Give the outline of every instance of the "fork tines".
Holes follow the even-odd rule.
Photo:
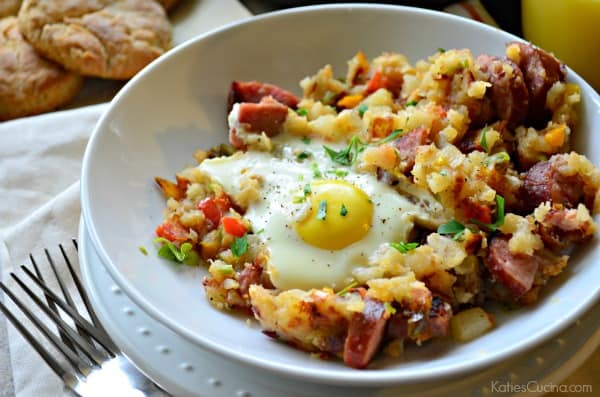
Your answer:
[[[86,309],[91,322],[79,314],[77,307],[66,286],[66,281],[60,275],[48,250],[45,250],[45,255],[63,295],[63,299],[48,288],[37,263],[31,254],[30,257],[35,273],[25,266],[20,266],[27,278],[20,276],[14,273],[9,274],[20,288],[51,321],[57,328],[59,337],[44,324],[39,315],[34,314],[20,298],[16,296],[16,288],[11,291],[4,283],[0,282],[0,287],[6,296],[10,298],[15,304],[35,326],[65,358],[75,372],[69,370],[49,353],[49,352],[0,300],[0,310],[54,371],[61,378],[71,387],[76,381],[77,375],[85,377],[94,368],[101,366],[106,361],[116,356],[119,351],[101,326],[91,307],[88,297],[62,245],[59,245],[62,256],[82,302]],[[37,286],[45,298],[45,303],[32,290],[25,281]],[[73,244],[77,250],[77,242],[73,239]],[[73,328],[69,323],[75,324]]]

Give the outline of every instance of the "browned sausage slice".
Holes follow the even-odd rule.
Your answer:
[[[529,101],[529,96],[523,73],[515,63],[507,59],[503,59],[485,54],[477,56],[475,62],[479,67],[480,71],[492,85],[489,89],[489,93],[493,108],[497,116],[501,120],[506,120],[508,127],[512,128],[521,124],[526,118]]]
[[[502,237],[496,237],[491,240],[489,248],[488,254],[484,259],[484,263],[492,275],[510,291],[513,296],[517,298],[521,296],[531,289],[539,264],[535,257],[529,255],[515,254],[511,253],[508,244],[508,238]]]
[[[581,219],[577,209],[566,209],[560,205],[554,205],[553,207],[538,224],[538,232],[544,242],[545,246],[557,252],[563,250],[573,243],[581,243],[593,237],[595,228],[590,219]]]
[[[420,126],[404,135],[393,142],[393,146],[397,149],[398,157],[400,161],[399,166],[400,171],[404,173],[410,172],[415,164],[416,154],[416,150],[418,146],[431,143],[430,135],[430,131],[427,127]]]
[[[345,341],[344,348],[344,362],[349,366],[360,369],[366,367],[370,362],[379,348],[383,339],[386,323],[385,312],[385,308],[383,303],[375,299],[365,298],[365,306],[362,313],[356,313],[352,318],[349,325],[348,334]]]
[[[274,136],[280,133],[288,113],[288,108],[282,104],[270,97],[265,97],[258,103],[241,103],[239,107],[238,116],[238,120],[240,124],[248,125],[247,132],[252,132],[259,133],[264,132],[269,137]]]
[[[519,58],[517,63],[523,74],[529,94],[529,107],[527,119],[530,125],[542,128],[550,118],[550,112],[546,107],[546,99],[547,93],[551,86],[558,81],[563,81],[566,77],[566,69],[564,65],[551,54],[536,47],[530,44],[520,43],[508,43],[507,46],[516,45],[519,47]]]
[[[231,85],[228,100],[228,113],[232,108],[234,103],[240,103],[244,102],[253,103],[259,103],[264,97],[271,96],[279,102],[294,109],[298,106],[299,100],[295,95],[290,92],[275,85],[256,81],[240,82],[242,81],[233,81]]]
[[[529,203],[533,209],[540,204],[547,201],[557,204],[562,204],[568,207],[574,207],[584,197],[583,182],[579,175],[567,176],[561,174],[555,162],[551,161],[545,161],[537,163],[529,169],[525,176],[523,185],[528,197]]]
[[[452,315],[452,310],[450,305],[437,295],[432,300],[432,306],[428,316],[429,333],[430,337],[443,337],[448,335],[450,324],[450,319]]]

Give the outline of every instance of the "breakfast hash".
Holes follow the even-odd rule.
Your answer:
[[[330,64],[300,82],[302,98],[274,84],[254,81],[233,81],[228,98],[229,144],[194,152],[197,163],[175,174],[176,181],[154,178],[167,200],[163,223],[156,228],[158,255],[187,265],[207,264],[208,274],[202,279],[207,298],[215,308],[243,312],[257,319],[266,335],[322,357],[339,356],[349,367],[366,368],[378,352],[399,356],[404,346],[451,335],[458,341],[468,341],[494,328],[494,318],[483,306],[491,300],[514,306],[529,305],[537,301],[544,286],[567,266],[573,246],[594,238],[596,226],[592,216],[600,210],[600,172],[586,157],[571,150],[569,141],[577,123],[577,108],[581,98],[579,86],[566,82],[566,68],[552,55],[527,43],[507,43],[505,56],[473,55],[468,49],[440,50],[413,65],[400,53],[384,53],[370,61],[361,51],[349,60],[345,77],[337,77]]]

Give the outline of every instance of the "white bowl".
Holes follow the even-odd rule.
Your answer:
[[[227,140],[226,99],[231,80],[262,80],[299,92],[298,81],[329,62],[338,73],[345,73],[347,61],[360,49],[371,58],[386,50],[407,54],[413,62],[432,54],[438,48],[469,48],[474,53],[504,54],[504,44],[517,38],[497,29],[450,15],[419,9],[379,5],[353,5],[320,6],[288,10],[233,24],[186,43],[152,64],[124,87],[97,125],[85,153],[81,183],[83,215],[92,240],[105,266],[131,299],[155,318],[189,340],[228,357],[284,375],[334,384],[357,385],[381,385],[437,379],[489,365],[539,343],[560,331],[595,302],[600,292],[600,250],[596,242],[581,247],[562,276],[552,282],[537,305],[508,313],[497,311],[497,328],[466,345],[437,341],[418,348],[409,348],[401,359],[379,359],[367,370],[359,371],[348,368],[338,361],[320,361],[263,335],[256,325],[249,327],[243,319],[215,310],[207,303],[201,283],[203,269],[176,266],[157,257],[152,246],[155,228],[161,221],[165,202],[153,181],[154,176],[173,177],[174,173],[193,161],[192,154],[196,147],[207,148]],[[584,92],[580,126],[574,135],[577,149],[598,164],[600,159],[600,134],[587,133],[600,130],[600,99],[590,86],[569,69],[569,80],[578,83]],[[138,249],[139,245],[147,247],[151,253],[145,257]]]

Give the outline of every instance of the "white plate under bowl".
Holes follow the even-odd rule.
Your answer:
[[[96,313],[107,331],[125,354],[156,383],[175,396],[246,397],[396,397],[404,395],[414,397],[487,396],[507,383],[527,388],[519,397],[531,397],[540,395],[552,385],[559,385],[568,375],[582,364],[600,345],[600,306],[593,307],[582,317],[559,335],[533,350],[522,353],[497,365],[469,376],[452,378],[446,380],[386,387],[367,388],[330,386],[277,377],[265,371],[228,360],[204,349],[182,337],[148,315],[127,296],[116,284],[98,257],[86,231],[84,223],[80,222],[79,236],[80,248],[80,267],[83,283]],[[506,392],[503,396],[508,397],[514,393]]]
[[[427,10],[391,6],[351,4],[321,6],[288,10],[233,24],[193,40],[170,52],[132,79],[115,98],[93,132],[84,157],[81,183],[83,216],[99,256],[115,280],[134,302],[159,321],[200,346],[239,361],[289,376],[331,384],[360,385],[396,384],[434,379],[480,368],[508,357],[540,343],[561,330],[595,302],[600,292],[600,249],[596,241],[579,249],[565,273],[552,283],[537,305],[508,313],[496,312],[498,326],[493,331],[468,344],[430,343],[420,349],[412,349],[400,360],[376,360],[368,370],[359,371],[348,368],[338,361],[320,361],[264,336],[257,329],[248,327],[243,319],[215,310],[207,303],[201,283],[204,270],[178,266],[160,259],[152,252],[154,229],[162,220],[164,199],[153,183],[154,176],[171,177],[187,164],[193,163],[192,152],[197,148],[207,148],[227,140],[226,99],[230,82],[234,79],[267,81],[298,92],[298,81],[329,62],[337,73],[345,73],[347,61],[360,49],[372,58],[385,50],[405,53],[413,62],[443,48],[469,48],[474,53],[503,54],[505,43],[517,38],[497,29],[460,18]],[[581,123],[574,135],[577,149],[589,156],[596,165],[600,161],[600,134],[592,133],[600,130],[600,101],[593,89],[569,69],[569,79],[582,87]],[[145,257],[138,250],[139,246],[149,247],[151,254]]]

